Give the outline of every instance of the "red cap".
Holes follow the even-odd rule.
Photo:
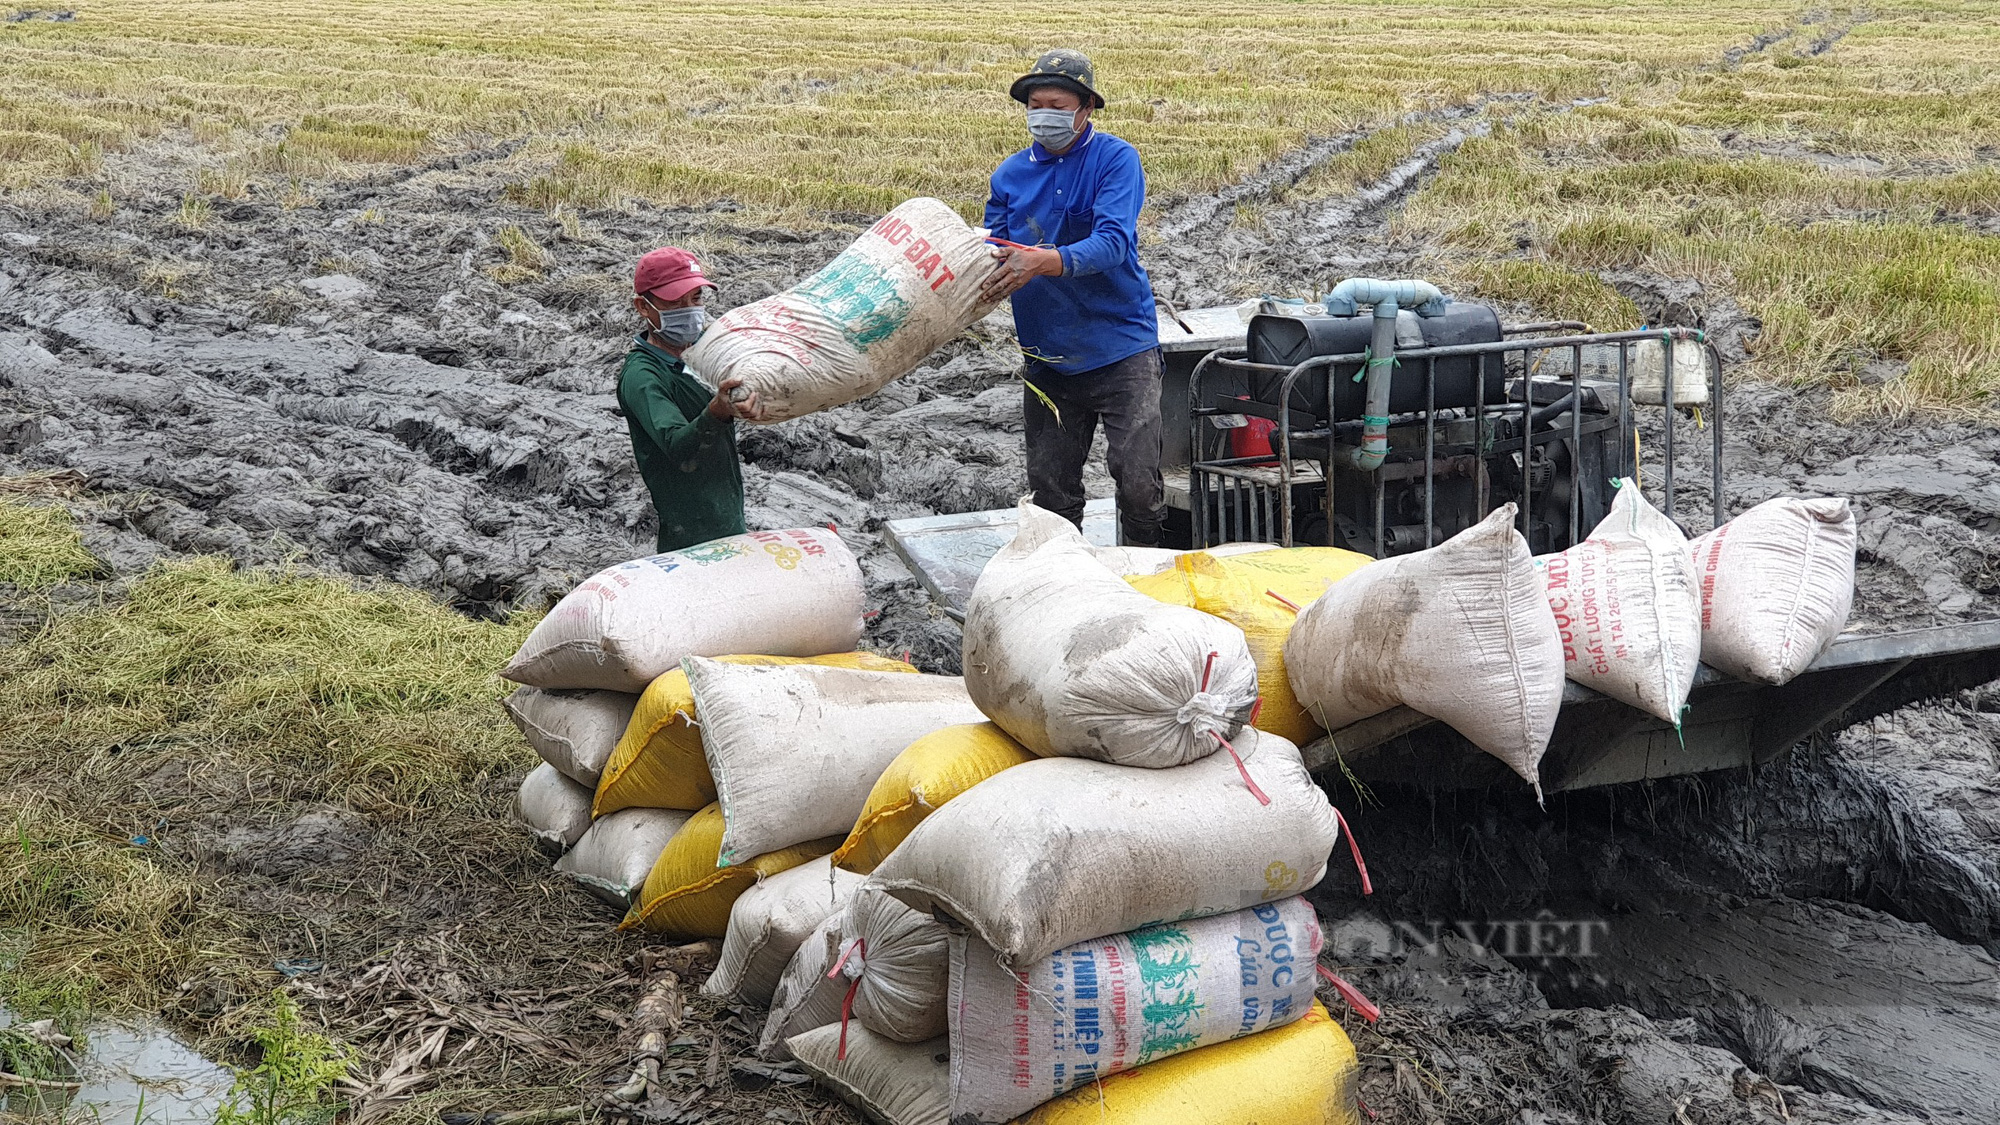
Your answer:
[[[677,300],[694,289],[703,286],[714,288],[713,284],[704,276],[701,265],[691,252],[675,247],[665,247],[648,252],[639,259],[635,272],[634,284],[635,294],[648,295],[663,301]]]

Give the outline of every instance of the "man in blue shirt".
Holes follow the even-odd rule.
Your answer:
[[[1164,512],[1161,470],[1160,356],[1155,305],[1149,279],[1138,263],[1136,221],[1145,201],[1145,178],[1134,146],[1090,126],[1091,111],[1103,107],[1088,58],[1073,50],[1051,50],[1012,85],[1010,95],[1026,106],[1027,127],[1035,143],[1007,158],[992,176],[984,220],[993,237],[1016,245],[995,248],[996,268],[983,287],[988,300],[1011,295],[1018,340],[1027,361],[1023,374],[1028,481],[1036,503],[1080,524],[1085,501],[1081,475],[1099,421],[1104,425],[1124,544],[1158,545]]]

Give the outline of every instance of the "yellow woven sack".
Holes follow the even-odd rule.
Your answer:
[[[631,807],[697,810],[718,799],[705,757],[699,728],[692,723],[696,709],[685,672],[677,668],[653,680],[641,696],[625,732],[603,769],[592,812],[594,818]],[[761,665],[813,664],[865,670],[916,673],[916,669],[907,663],[864,651],[807,658],[737,655],[716,658],[727,663]]]
[[[1368,555],[1331,547],[1293,547],[1219,559],[1230,571],[1241,575],[1261,592],[1274,592],[1302,609],[1323,594],[1328,586],[1375,560]]]
[[[1197,551],[1180,556],[1172,569],[1148,576],[1127,578],[1132,586],[1159,601],[1190,607],[1226,620],[1243,630],[1257,668],[1262,703],[1254,726],[1301,745],[1317,737],[1321,729],[1293,694],[1283,659],[1283,647],[1299,610],[1320,596],[1329,585],[1372,561],[1368,556],[1332,548],[1306,547],[1267,551],[1224,559]]]
[[[673,836],[651,870],[636,901],[621,924],[621,931],[640,927],[682,940],[726,936],[732,906],[739,895],[761,880],[829,853],[841,840],[833,836],[762,855],[746,863],[723,868],[716,866],[726,825],[719,804],[712,803],[698,812]]]
[[[1305,1016],[1283,1027],[1167,1057],[1073,1090],[1016,1120],[1017,1125],[1359,1125],[1356,1052],[1343,1029],[1317,1001]]]
[[[992,722],[949,726],[918,739],[898,755],[874,785],[853,830],[833,856],[833,865],[860,874],[870,874],[930,813],[986,778],[1036,757]]]

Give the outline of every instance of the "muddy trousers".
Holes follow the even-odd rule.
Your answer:
[[[1164,516],[1164,492],[1161,471],[1162,418],[1160,405],[1162,358],[1158,349],[1149,349],[1106,366],[1077,374],[1062,374],[1033,361],[1024,369],[1024,400],[1027,474],[1035,503],[1080,525],[1085,504],[1082,473],[1100,420],[1106,435],[1108,469],[1115,482],[1122,543],[1150,547],[1159,544]],[[1055,403],[1056,413],[1039,398],[1035,387]]]

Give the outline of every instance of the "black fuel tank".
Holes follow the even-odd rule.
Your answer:
[[[1248,359],[1256,363],[1292,366],[1318,356],[1360,353],[1368,349],[1373,333],[1372,315],[1300,317],[1257,314],[1250,321],[1247,332]],[[1436,359],[1436,407],[1472,407],[1477,399],[1476,368],[1484,373],[1486,403],[1504,402],[1504,363],[1498,354]],[[1500,341],[1500,320],[1492,308],[1480,304],[1453,301],[1440,316],[1416,319],[1427,347]],[[1395,367],[1390,399],[1391,414],[1419,413],[1426,408],[1425,361],[1413,360]],[[1350,363],[1335,365],[1333,421],[1352,420],[1361,416],[1365,395],[1364,383],[1352,380],[1361,365]],[[1326,419],[1326,379],[1316,374],[1301,379],[1294,389],[1293,405]],[[1275,403],[1281,375],[1253,375],[1250,391],[1257,400]]]

